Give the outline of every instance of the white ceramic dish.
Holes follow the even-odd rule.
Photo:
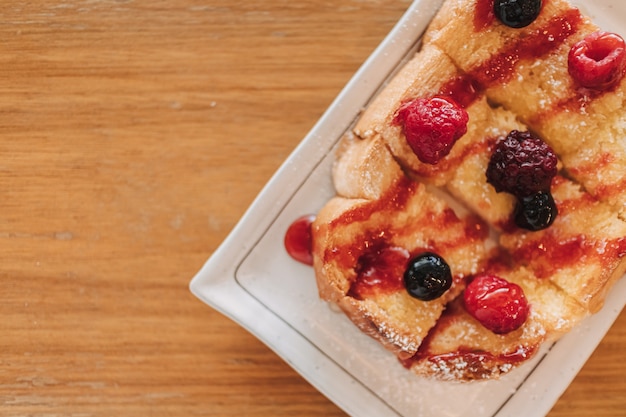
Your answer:
[[[316,213],[333,194],[330,173],[334,147],[345,130],[352,124],[360,110],[415,48],[422,33],[443,0],[416,0],[380,46],[365,63],[310,132],[267,185],[229,236],[193,279],[190,288],[195,295],[248,330],[271,348],[313,385],[350,415],[355,416],[525,416],[545,416],[596,347],[626,304],[626,279],[622,279],[613,290],[603,310],[588,320],[554,345],[545,347],[535,359],[500,380],[467,384],[436,382],[419,378],[408,373],[394,357],[354,327],[342,314],[335,312],[319,299],[312,269],[290,259],[283,248],[283,237],[288,225],[300,215]],[[576,1],[602,28],[619,32],[619,23],[626,21],[626,4],[617,0]]]

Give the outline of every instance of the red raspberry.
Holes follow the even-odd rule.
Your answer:
[[[525,197],[541,191],[546,192],[550,190],[551,182],[557,171],[557,157],[551,148],[544,142],[530,133],[513,130],[506,137],[497,142],[486,171],[487,181],[494,186],[497,192],[505,191],[519,197]]]
[[[430,98],[419,98],[406,103],[399,108],[396,120],[402,124],[405,137],[410,147],[422,162],[430,164],[436,164],[449,153],[455,142],[466,133],[469,117],[466,111],[450,98],[442,96],[437,96]]]
[[[497,334],[505,334],[520,328],[526,320],[530,310],[527,300],[521,287],[514,283],[509,282],[495,275],[484,274],[476,277],[466,288],[464,294],[464,302],[466,310],[486,328]]]
[[[616,85],[623,77],[626,67],[626,45],[623,38],[614,33],[598,31],[589,35],[571,47],[568,57],[568,72],[581,87],[599,90],[606,90]]]

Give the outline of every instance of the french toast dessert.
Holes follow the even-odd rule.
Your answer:
[[[542,345],[556,340],[586,318],[600,310],[611,287],[626,271],[626,92],[626,44],[618,34],[603,31],[567,0],[446,0],[423,36],[420,48],[371,101],[338,145],[332,176],[336,194],[316,215],[297,220],[286,233],[285,244],[290,255],[313,266],[321,299],[337,305],[355,325],[396,355],[402,364],[418,375],[446,380],[465,381],[496,378],[530,359]]]

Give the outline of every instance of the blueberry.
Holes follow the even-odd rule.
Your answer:
[[[405,286],[409,294],[413,297],[423,301],[429,301],[440,297],[451,287],[452,281],[452,277],[449,265],[437,254],[429,252],[425,252],[410,260],[407,268],[404,274],[404,280]]]
[[[557,215],[557,210],[556,205],[552,196],[549,192],[542,191],[529,196],[519,198],[514,213],[514,220],[517,226],[524,229],[532,231],[536,231],[544,229],[552,224]]]
[[[495,0],[494,5],[494,12],[496,17],[505,25],[514,28],[521,28],[529,25],[537,18],[540,12],[542,4],[542,0]]]

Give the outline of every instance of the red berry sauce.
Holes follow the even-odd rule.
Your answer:
[[[576,32],[582,21],[582,17],[578,9],[570,9],[561,15],[553,17],[546,24],[514,42],[472,71],[471,74],[483,88],[496,83],[505,83],[513,76],[515,68],[522,60],[540,57],[556,50],[568,38]]]
[[[438,320],[436,325],[431,329],[414,356],[399,361],[409,370],[415,362],[426,360],[434,367],[445,373],[461,372],[464,379],[483,379],[490,376],[494,367],[499,364],[509,364],[513,365],[523,362],[531,357],[537,350],[539,346],[532,346],[520,345],[512,347],[510,351],[496,354],[474,348],[462,346],[453,352],[437,353],[433,350],[432,342],[440,333],[444,332],[461,317],[463,307],[458,303],[451,303],[446,308]]]
[[[388,224],[382,224],[380,230],[370,230],[359,236],[355,236],[348,242],[331,246],[322,254],[323,262],[334,263],[340,270],[356,272],[348,295],[358,299],[365,298],[370,294],[387,293],[404,290],[403,275],[410,257],[425,251],[440,253],[452,252],[457,248],[467,244],[473,240],[481,240],[487,237],[489,230],[482,220],[475,217],[461,220],[452,209],[436,212],[425,213],[423,219],[415,219],[414,226],[416,232],[423,222],[428,222],[429,229],[440,230],[457,227],[461,224],[466,225],[465,234],[459,234],[459,238],[429,242],[429,247],[425,248],[418,247],[408,249],[399,247],[391,241],[394,236],[406,235],[412,232],[403,225],[401,230],[396,230]],[[341,228],[356,222],[366,222],[375,213],[387,212],[391,215],[402,210],[417,191],[418,184],[406,177],[402,179],[392,187],[378,200],[363,204],[345,212],[329,224],[329,228]],[[452,276],[455,280],[461,278]]]
[[[494,6],[494,0],[480,0],[476,2],[474,17],[474,31],[479,32],[485,29],[489,26],[495,21]]]
[[[585,163],[574,167],[568,167],[569,172],[575,177],[590,176],[598,172],[602,172],[603,169],[609,165],[614,163],[618,159],[614,153],[598,151],[593,158],[588,158]],[[609,199],[618,196],[626,190],[626,176],[624,176],[619,180],[608,183],[598,184],[592,193],[597,197],[603,199]]]
[[[618,259],[626,256],[626,238],[608,240],[604,239],[597,240],[588,238],[583,235],[577,235],[566,238],[562,236],[556,236],[548,230],[537,240],[529,240],[520,247],[511,249],[511,256],[523,263],[531,266],[537,277],[546,279],[552,276],[561,269],[575,264],[579,259],[584,259],[588,262],[596,262],[604,265],[608,259]]]
[[[450,80],[445,84],[443,86],[439,92],[439,95],[447,96],[451,98],[459,105],[464,108],[469,107],[480,95],[480,89],[475,80],[469,76],[464,74],[456,77]]]
[[[284,245],[287,252],[292,258],[302,263],[309,265],[313,265],[312,246],[312,240],[311,227],[312,223],[315,219],[315,215],[306,215],[297,219],[290,225],[285,234],[284,239]]]
[[[348,295],[357,299],[365,299],[376,293],[385,292],[394,292],[404,290],[403,275],[410,257],[410,253],[406,249],[395,246],[391,246],[382,240],[375,243],[359,258],[355,269],[357,276],[350,289]]]

